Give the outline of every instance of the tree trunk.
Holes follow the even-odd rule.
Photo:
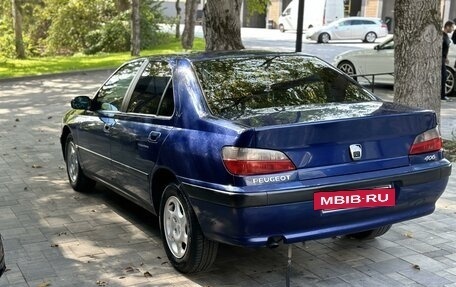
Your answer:
[[[440,8],[440,0],[396,0],[394,9],[396,22],[394,31],[395,51],[394,57],[395,61],[395,67],[394,71],[395,75],[395,90],[394,101],[408,105],[432,110],[436,111],[439,120],[441,107],[440,98],[442,54],[442,40]]]
[[[241,30],[240,17],[242,0],[232,0],[228,1],[224,0],[208,0],[205,6],[204,11],[203,29],[206,43],[206,51],[223,50],[237,50],[244,49],[241,38]]]
[[[182,36],[182,47],[185,49],[192,49],[193,45],[194,36],[194,32],[196,19],[196,14],[197,10],[198,0],[187,0],[185,6],[185,25],[184,30]]]
[[[132,0],[132,4],[131,23],[131,55],[134,56],[139,56],[140,54],[140,21],[139,0]]]
[[[22,32],[22,16],[19,5],[16,0],[12,0],[12,10],[13,24],[15,36],[15,45],[16,55],[18,59],[24,59],[25,57],[25,51]]]
[[[176,0],[175,6],[176,10],[176,26],[175,37],[176,39],[180,39],[180,25],[181,15],[180,0]]]

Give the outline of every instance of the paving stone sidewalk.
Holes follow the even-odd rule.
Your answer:
[[[18,81],[0,81],[0,231],[4,241],[8,271],[0,280],[0,286],[22,287],[65,286],[254,286],[285,286],[285,275],[287,260],[287,246],[281,246],[276,249],[247,249],[222,245],[214,267],[207,272],[194,275],[182,275],[175,271],[168,262],[162,247],[156,218],[101,186],[89,194],[74,192],[68,184],[59,142],[61,118],[71,99],[78,95],[91,95],[107,76],[108,72],[91,72],[29,79]],[[293,261],[290,286],[456,286],[456,176],[452,175],[446,192],[438,202],[435,214],[396,225],[384,237],[365,242],[340,237],[293,245]],[[445,138],[450,136],[456,119],[456,102],[444,102],[442,112],[442,130]]]

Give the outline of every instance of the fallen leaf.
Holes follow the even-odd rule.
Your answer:
[[[18,118],[16,118],[15,121],[18,122],[21,120]]]
[[[150,272],[146,271],[145,273],[144,271],[144,275],[147,279],[147,277],[152,277],[152,274]]]
[[[161,257],[159,256],[155,257],[158,259],[161,259]]]
[[[108,282],[99,280],[95,283],[99,286],[105,286],[108,284],[106,283]]]
[[[51,286],[51,283],[45,282],[38,284],[37,287],[46,287]]]
[[[58,247],[60,245],[56,244],[51,244],[51,247]]]
[[[125,279],[126,277],[125,276],[121,276],[121,277],[118,278],[120,279]]]
[[[164,262],[162,262],[161,265],[164,265],[169,263],[166,261]]]
[[[130,266],[124,269],[124,271],[128,273],[137,272],[139,272],[139,269],[136,269]]]
[[[48,116],[48,119],[52,119],[53,117],[52,116]]]
[[[24,187],[24,191],[28,190],[28,187]]]
[[[420,266],[415,264],[414,266],[413,264],[413,268],[419,270],[421,270]]]
[[[58,236],[67,235],[67,234],[66,230],[65,232],[60,232],[57,234]]]
[[[98,212],[94,209],[92,210],[90,211],[92,212]]]
[[[38,165],[34,165],[36,164],[32,165],[32,168],[42,168],[42,166]]]
[[[413,234],[410,232],[408,232],[404,234],[404,236],[409,238],[413,238]]]
[[[143,261],[142,263],[140,263],[141,268],[144,264]]]

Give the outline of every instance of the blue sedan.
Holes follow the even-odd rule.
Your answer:
[[[219,243],[253,247],[274,246],[341,235],[367,239],[383,235],[395,223],[431,214],[438,199],[445,190],[451,170],[451,163],[445,159],[435,113],[382,101],[337,69],[315,57],[291,53],[247,52],[224,52],[220,53],[145,57],[127,62],[110,76],[93,97],[79,96],[72,100],[71,109],[64,115],[61,143],[70,183],[74,190],[82,192],[90,191],[96,182],[107,186],[158,216],[164,248],[170,261],[177,270],[184,273],[198,272],[209,268],[215,259]]]

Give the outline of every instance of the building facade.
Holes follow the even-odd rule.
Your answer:
[[[345,16],[363,16],[380,18],[386,20],[391,33],[394,26],[394,0],[344,0]],[[291,0],[271,0],[271,3],[268,8],[267,15],[268,21],[274,23],[273,26],[277,28],[279,17]],[[456,18],[456,0],[441,0],[441,8],[442,18],[444,21]]]
[[[391,33],[394,26],[394,6],[395,0],[344,0],[345,17],[352,16],[363,16],[380,18],[386,20]],[[242,27],[271,28],[278,28],[278,21],[280,16],[287,6],[292,0],[270,0],[270,5],[268,5],[267,10],[265,14],[258,14],[250,15],[247,10],[245,5],[243,5],[241,15]],[[454,19],[456,18],[456,0],[441,0],[441,11],[443,20]],[[172,17],[176,17],[176,0],[166,0],[162,2],[163,12],[165,16]],[[185,14],[185,0],[180,0],[181,16],[182,24]],[[204,4],[207,0],[199,0],[198,9],[202,11]],[[244,2],[249,0],[244,0]]]

